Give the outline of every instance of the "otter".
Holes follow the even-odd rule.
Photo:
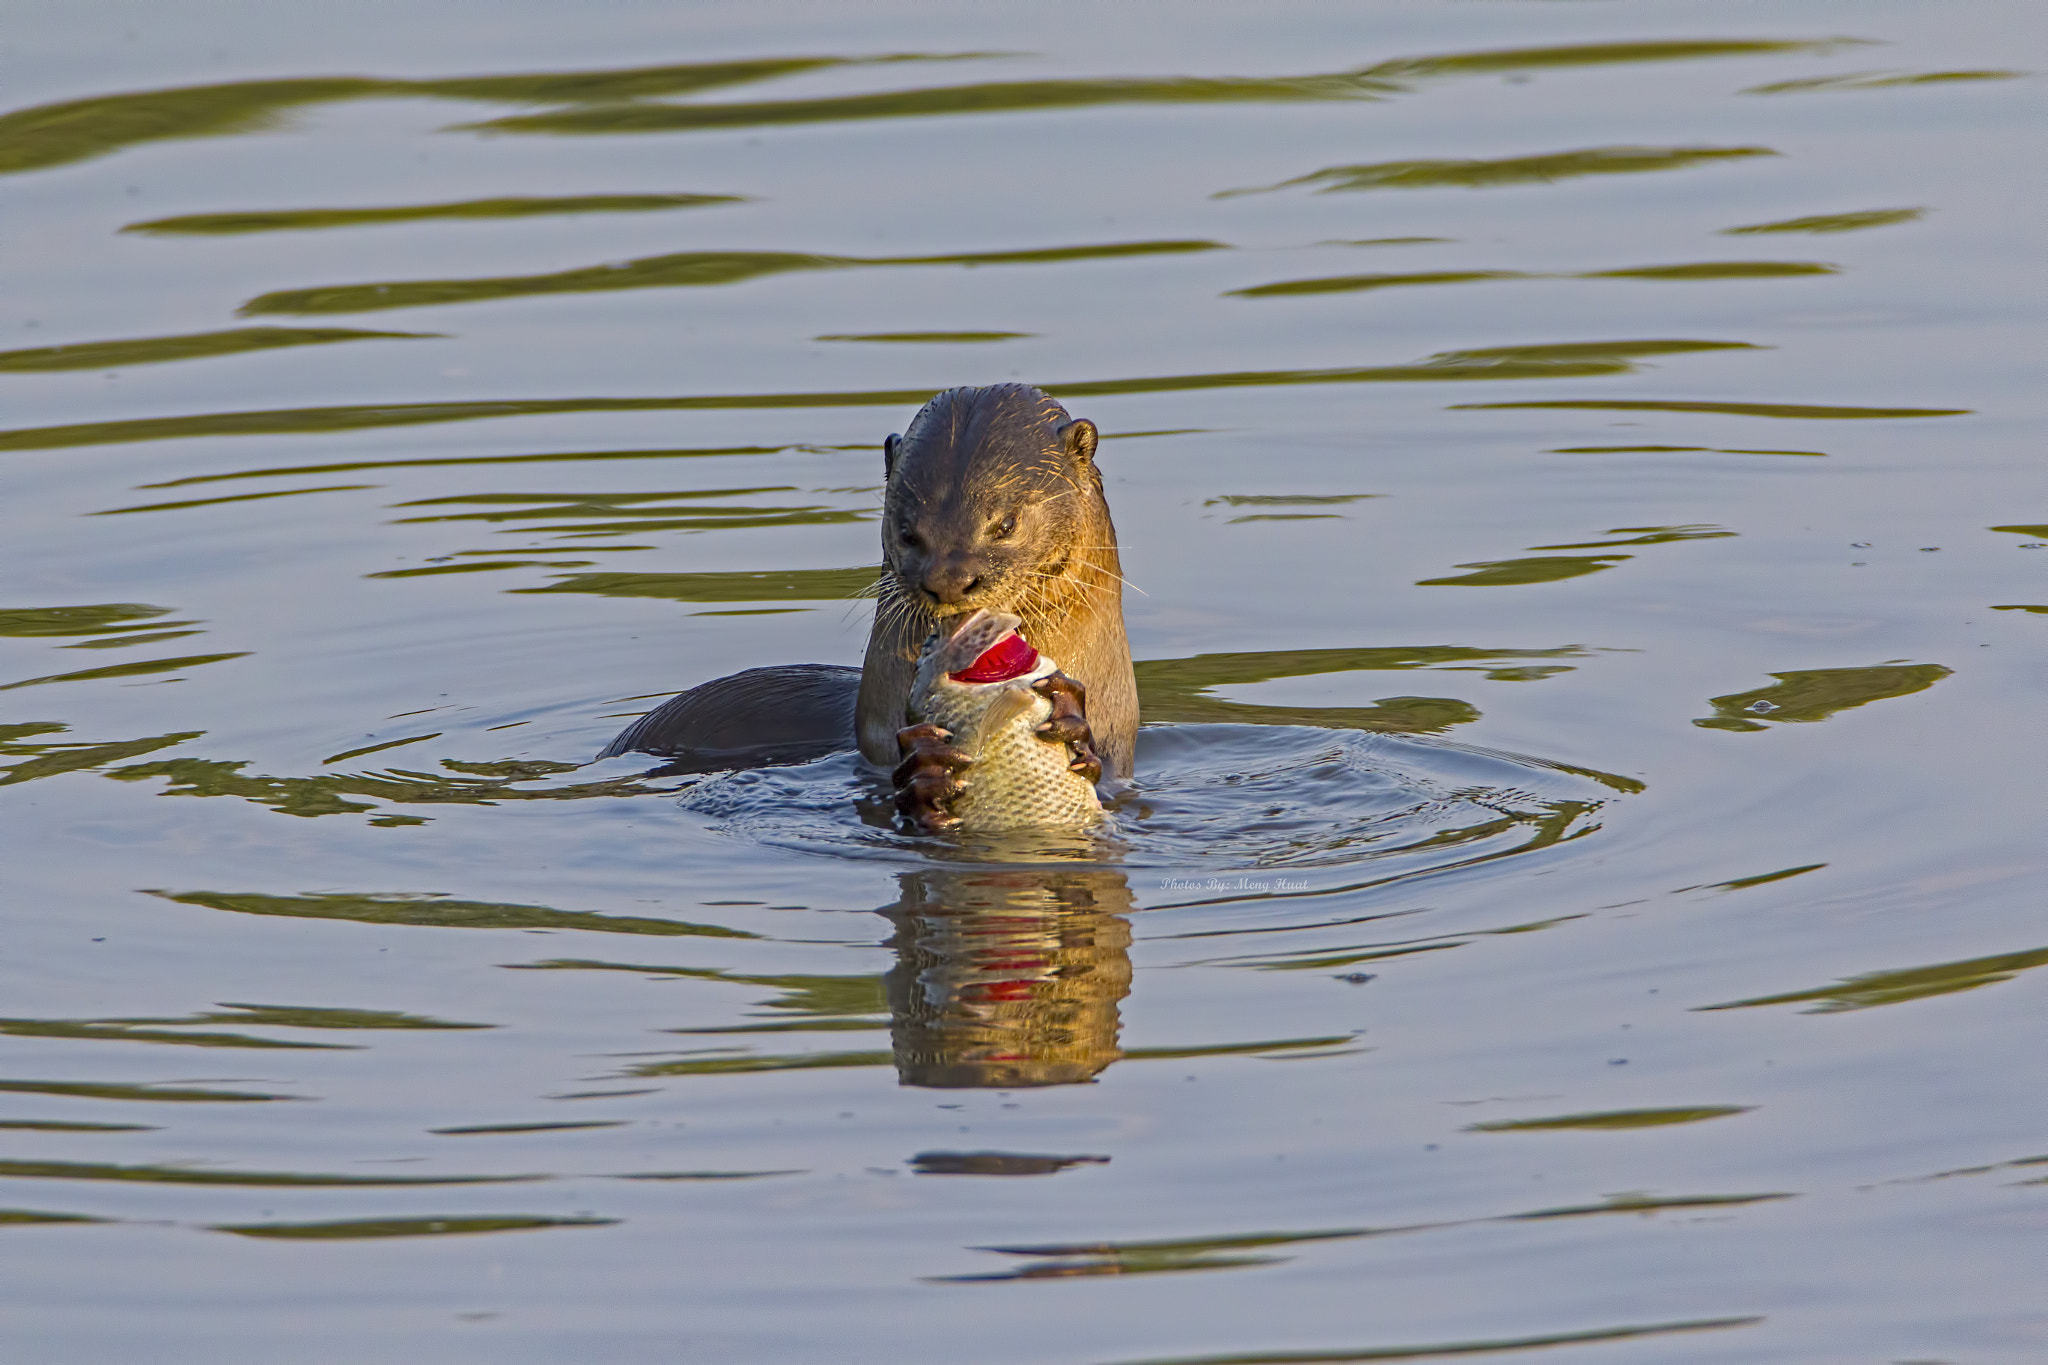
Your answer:
[[[673,760],[667,771],[703,771],[805,761],[854,747],[873,765],[892,768],[900,807],[913,822],[932,829],[946,824],[945,804],[970,779],[967,760],[930,724],[911,725],[907,704],[919,653],[928,636],[983,608],[1017,615],[1025,638],[1060,663],[1063,672],[1038,685],[1055,705],[1040,733],[1070,743],[1076,772],[1127,779],[1132,771],[1139,703],[1121,606],[1123,580],[1117,539],[1095,460],[1098,432],[1038,388],[1016,383],[943,391],[923,406],[903,433],[885,439],[881,566],[875,615],[861,669],[811,664],[752,669],[708,682],[673,698],[627,727],[598,757],[645,751]]]

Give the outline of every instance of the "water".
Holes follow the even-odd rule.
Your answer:
[[[2024,4],[1387,3],[1378,5],[590,7],[65,6],[19,2],[0,35],[9,234],[0,289],[0,778],[9,804],[0,1071],[0,1339],[22,1360],[1242,1362],[1534,1351],[1567,1361],[2024,1361],[2048,1351],[2036,1251],[2043,1226],[2041,729],[2048,512],[2037,468],[2042,20]],[[661,695],[742,666],[859,659],[883,437],[942,386],[1038,382],[1100,425],[1146,719],[1136,790],[1100,836],[964,843],[894,833],[850,759],[700,781],[590,754]]]

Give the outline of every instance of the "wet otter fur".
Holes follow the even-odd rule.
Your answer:
[[[906,709],[919,652],[933,630],[981,608],[1019,615],[1023,637],[1054,658],[1085,695],[1056,710],[1054,725],[1084,756],[1090,736],[1105,772],[1123,778],[1131,774],[1138,717],[1137,693],[1122,613],[1122,576],[1116,536],[1094,460],[1097,430],[1035,387],[1015,383],[944,391],[922,407],[905,432],[884,442],[886,483],[876,612],[861,670],[808,664],[754,669],[706,683],[673,699],[627,727],[599,757],[642,751],[672,758],[670,771],[707,770],[799,761],[856,746],[868,761],[886,767],[927,751],[946,769],[946,750],[930,737],[899,740],[914,719]]]

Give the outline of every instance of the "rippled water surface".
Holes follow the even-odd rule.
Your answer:
[[[0,1338],[9,1361],[1172,1363],[1544,1356],[1562,1362],[2026,1362],[2048,1358],[2043,805],[2048,493],[2041,471],[2043,14],[2022,1],[1399,0],[1220,5],[17,4],[0,27],[0,478],[0,935]],[[881,440],[943,386],[1033,381],[1100,425],[1145,718],[1137,782],[1100,833],[969,842],[896,833],[852,759],[702,778],[590,755],[661,696],[740,667],[860,658],[877,549]]]

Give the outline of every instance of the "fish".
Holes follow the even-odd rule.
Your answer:
[[[1086,825],[1102,819],[1102,805],[1092,781],[1069,767],[1075,757],[1065,741],[1040,737],[1035,730],[1051,717],[1052,703],[1033,689],[1033,684],[1059,671],[1057,663],[1028,644],[1018,632],[1020,616],[978,609],[948,635],[935,631],[923,648],[910,693],[912,720],[932,723],[950,732],[950,743],[971,759],[963,790],[950,802],[956,830],[972,833]]]

